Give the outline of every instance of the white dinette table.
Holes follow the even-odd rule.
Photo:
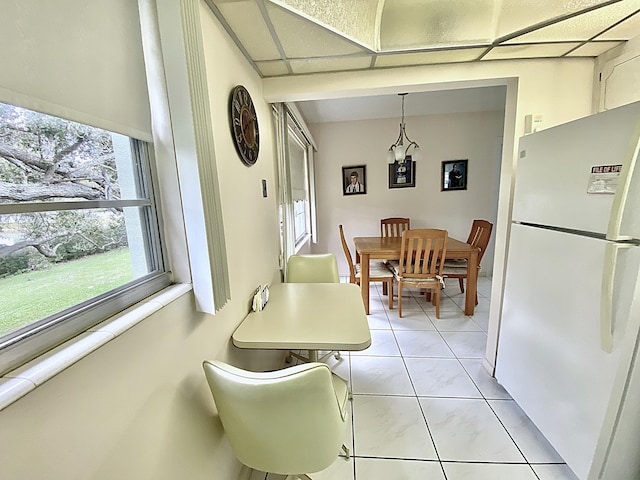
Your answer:
[[[356,284],[334,283],[282,283],[270,286],[270,299],[262,311],[249,313],[232,335],[233,344],[238,348],[258,349],[308,350],[312,360],[317,360],[317,350],[355,351],[367,349],[371,343],[371,336],[360,290]]]

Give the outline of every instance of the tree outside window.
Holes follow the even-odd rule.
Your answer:
[[[163,269],[158,226],[153,198],[148,156],[144,143],[122,135],[13,106],[0,104],[0,347],[7,335],[21,331],[50,317]]]

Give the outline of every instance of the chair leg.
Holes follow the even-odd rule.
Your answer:
[[[388,307],[389,309],[393,309],[393,280],[390,280],[383,283],[384,287],[382,288],[386,288],[388,292]]]
[[[461,293],[464,293],[464,287],[463,278],[461,277],[459,277],[459,285]]]
[[[436,318],[439,319],[440,317],[440,290],[439,288],[435,290],[434,297],[436,312]]]
[[[402,283],[400,282],[398,282],[398,307],[399,317],[402,318]]]
[[[388,286],[387,282],[383,282],[383,295],[388,295]]]
[[[344,453],[344,455],[338,455],[348,460],[350,457],[350,450],[344,443],[341,447],[341,448]]]

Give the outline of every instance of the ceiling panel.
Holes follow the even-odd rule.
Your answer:
[[[482,60],[487,60],[529,58],[542,58],[557,57],[562,55],[581,43],[576,42],[572,43],[559,43],[545,44],[499,46],[492,49]]]
[[[375,67],[387,67],[409,65],[415,65],[462,62],[472,61],[478,58],[486,49],[486,46],[481,48],[476,48],[438,51],[409,53],[389,55],[379,55],[376,59]]]
[[[397,0],[389,2],[385,2],[380,25],[380,42],[382,51],[441,46],[452,46],[473,43],[486,43],[492,41],[495,28],[494,23],[494,2],[490,0],[442,0],[423,2],[412,0]]]
[[[245,1],[223,2],[218,5],[219,10],[246,50],[254,61],[261,60],[269,60],[280,59],[280,54],[255,1],[254,0]],[[247,22],[247,18],[251,18],[252,22]]]
[[[263,77],[279,76],[288,74],[289,72],[286,63],[283,61],[280,60],[276,61],[256,62],[256,65],[260,72]]]
[[[529,45],[511,45],[495,47],[489,53],[483,57],[483,60],[510,60],[520,58],[540,58],[559,57],[563,55],[573,48],[577,47],[581,43],[577,42],[570,43],[553,43]]]
[[[497,23],[496,39],[504,37],[550,20],[574,14],[583,10],[603,4],[606,0],[536,0],[534,5],[530,0],[510,0],[500,2],[499,19]]]
[[[574,57],[591,57],[600,55],[607,51],[620,45],[623,42],[590,42],[586,44],[581,46],[574,51],[569,53],[567,56]]]
[[[364,51],[362,48],[329,30],[311,22],[305,20],[279,7],[267,4],[267,10],[270,18],[277,32],[278,37],[288,58],[333,56],[356,53]]]
[[[511,40],[514,42],[533,42],[575,40],[586,40],[595,36],[604,30],[610,25],[617,22],[625,17],[629,14],[629,2],[634,2],[637,0],[627,0],[598,9],[534,31],[524,35],[519,36]],[[636,34],[640,33],[638,30]]]
[[[290,64],[293,71],[298,74],[314,72],[343,71],[347,70],[364,69],[369,67],[371,63],[371,56],[364,56],[362,57],[335,57],[329,58],[290,60]]]
[[[612,39],[619,40],[632,38],[640,34],[640,13],[636,13],[632,18],[627,19],[622,23],[612,28],[597,38],[607,40]],[[635,4],[636,12],[640,9],[640,0],[637,0],[633,2]]]
[[[377,42],[376,31],[378,0],[342,0],[338,2],[332,1],[286,0],[271,0],[275,3],[297,11],[307,18],[314,19],[319,23],[326,25],[339,32],[371,48],[375,48]]]

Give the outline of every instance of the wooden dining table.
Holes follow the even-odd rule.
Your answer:
[[[366,313],[370,314],[369,297],[369,283],[370,261],[374,259],[399,260],[401,251],[401,237],[354,237],[357,260],[361,264],[360,277],[361,293]],[[446,255],[445,259],[467,259],[467,278],[465,292],[465,304],[464,311],[465,315],[474,315],[477,286],[478,262],[479,249],[463,241],[448,236]]]

